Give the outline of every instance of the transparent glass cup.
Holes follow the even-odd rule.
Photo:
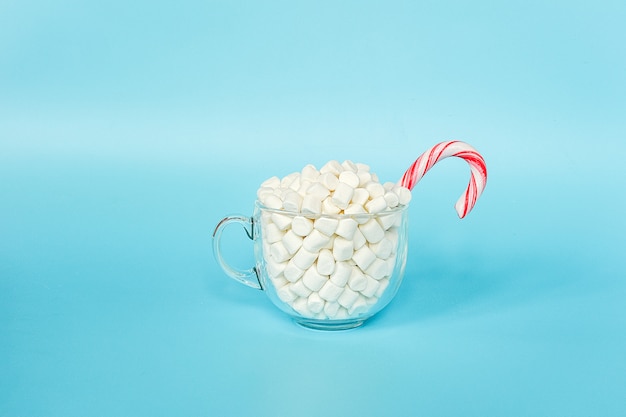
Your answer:
[[[263,290],[273,303],[302,326],[323,330],[343,330],[357,327],[384,308],[394,297],[401,283],[406,265],[407,247],[408,206],[402,206],[375,214],[368,213],[349,215],[305,214],[267,208],[257,201],[252,217],[240,216],[227,216],[219,222],[213,234],[213,250],[215,258],[228,276],[250,287]],[[242,225],[253,244],[256,265],[249,269],[239,269],[226,262],[220,248],[222,233],[225,227],[234,223]]]

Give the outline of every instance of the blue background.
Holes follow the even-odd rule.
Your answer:
[[[227,416],[353,416],[626,416],[626,225],[623,215],[626,202],[626,4],[622,1],[521,1],[499,2],[369,1],[163,2],[0,1],[0,416]],[[447,159],[436,166],[415,189],[410,211],[409,257],[404,284],[389,307],[359,330],[329,334],[300,328],[272,306],[264,294],[227,279],[212,257],[210,236],[219,219],[231,213],[251,214],[257,187],[264,179],[335,159],[368,163],[383,181],[396,181],[416,157],[436,142],[453,139],[468,141],[486,157],[490,175],[485,193],[470,216],[459,221],[452,206],[467,184],[469,171],[462,160]],[[252,263],[252,246],[238,227],[224,232],[229,260],[243,267]]]

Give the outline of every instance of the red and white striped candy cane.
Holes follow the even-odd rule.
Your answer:
[[[459,141],[445,141],[434,146],[422,154],[409,168],[404,174],[399,184],[410,189],[414,187],[428,171],[432,167],[441,160],[451,156],[462,158],[469,164],[471,172],[469,184],[465,192],[461,196],[455,204],[455,208],[460,218],[464,218],[472,209],[483,191],[485,187],[487,178],[487,171],[484,159],[473,147],[466,143]]]

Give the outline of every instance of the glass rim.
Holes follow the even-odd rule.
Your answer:
[[[307,213],[271,208],[264,205],[257,199],[255,202],[255,207],[263,211],[295,217],[299,216],[312,219],[323,217],[341,219],[359,217],[374,218],[391,215],[404,212],[409,206],[409,204],[405,205],[398,205],[397,207],[389,209],[376,213],[367,213],[369,212],[362,213],[340,214],[318,213]]]

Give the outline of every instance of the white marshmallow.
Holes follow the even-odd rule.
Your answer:
[[[369,306],[367,302],[367,299],[361,295],[360,294],[350,308],[348,308],[348,313],[352,316],[356,316],[365,313],[369,308]]]
[[[386,237],[379,242],[370,244],[369,247],[373,251],[377,258],[386,259],[390,256],[394,249],[394,246],[390,239]]]
[[[330,239],[330,237],[322,233],[319,230],[315,229],[307,236],[306,236],[302,242],[302,247],[311,252],[318,252],[325,247]]]
[[[369,182],[371,181],[371,174],[367,171],[359,170],[357,173],[357,174],[359,178],[359,186],[363,186]]]
[[[294,172],[282,178],[280,184],[280,188],[284,188],[284,189],[288,188],[291,184],[296,178],[300,177],[300,173],[298,172]]]
[[[369,248],[366,244],[358,250],[354,252],[352,258],[357,265],[364,271],[377,259],[373,252]]]
[[[263,252],[265,255],[265,259],[271,259],[271,244],[267,243],[268,242],[263,241],[262,248]]]
[[[355,231],[352,239],[354,247],[354,250],[357,250],[363,247],[367,242],[366,238],[364,236],[358,228]]]
[[[358,168],[356,164],[349,160],[345,160],[341,165],[342,166],[344,170],[353,172],[354,173],[358,172]]]
[[[348,285],[352,290],[357,291],[361,291],[365,289],[367,285],[367,280],[365,276],[358,267],[354,267],[351,272],[350,279],[349,277]]]
[[[280,197],[277,196],[273,194],[269,195],[268,194],[262,202],[266,207],[273,209],[282,209],[283,207],[283,203]]]
[[[339,320],[344,319],[348,319],[349,317],[349,315],[347,309],[340,307],[335,315],[334,319]]]
[[[316,214],[320,214],[322,211],[322,201],[319,197],[310,194],[306,194],[303,198],[301,205],[301,212],[303,213]]]
[[[317,257],[317,253],[307,251],[304,247],[301,247],[292,258],[294,265],[301,269],[301,270],[305,270],[309,268],[315,261]]]
[[[333,246],[333,255],[336,261],[344,261],[348,260],[352,258],[353,252],[353,242],[339,236],[335,238]]]
[[[283,200],[285,195],[289,190],[288,188],[279,188],[274,190],[273,195],[277,196],[278,197],[282,200]]]
[[[386,261],[378,258],[375,258],[371,265],[366,269],[366,273],[376,280],[379,280],[389,275],[388,272],[388,265]]]
[[[270,258],[266,260],[266,268],[268,273],[271,278],[277,278],[282,275],[286,267],[287,263],[288,262],[276,262],[270,255]]]
[[[393,227],[401,227],[402,223],[402,218],[403,220],[402,213],[396,213],[395,217],[395,221],[393,225]]]
[[[389,229],[393,226],[397,224],[400,219],[401,222],[401,217],[402,213],[398,212],[397,212],[389,214],[383,213],[377,219],[379,223],[384,230],[388,230]]]
[[[296,253],[298,249],[302,246],[303,238],[294,233],[293,230],[288,230],[284,235],[282,241],[283,245],[290,255],[292,255]]]
[[[291,304],[297,297],[297,295],[293,293],[291,289],[291,285],[289,284],[279,288],[278,287],[276,292],[280,300],[281,300],[286,303]]]
[[[281,230],[283,231],[290,227],[292,219],[292,217],[283,214],[277,213],[272,213],[271,215],[271,219],[274,224]]]
[[[313,229],[313,221],[302,216],[297,216],[293,218],[291,226],[293,232],[297,235],[303,237],[308,235]]]
[[[322,233],[327,236],[332,236],[335,232],[338,226],[339,220],[335,218],[325,217],[320,217],[314,221],[314,225],[313,227]]]
[[[272,259],[276,262],[281,263],[289,260],[291,256],[285,247],[282,242],[275,242],[270,247],[270,255]]]
[[[331,200],[338,208],[344,209],[348,207],[354,193],[354,188],[347,184],[340,181],[332,195]]]
[[[272,258],[272,245],[268,243],[264,242],[263,243],[263,260],[264,258],[266,262],[270,261]]]
[[[289,281],[284,277],[282,273],[281,274],[274,276],[270,276],[271,281],[275,288],[279,288],[285,285],[289,284]]]
[[[327,162],[324,166],[320,168],[320,173],[323,174],[328,173],[332,173],[336,175],[338,175],[343,171],[343,167],[342,166],[339,162],[335,160],[332,160]]]
[[[360,205],[362,206],[366,204],[370,196],[369,195],[368,191],[364,188],[356,188],[354,191],[353,196],[350,203]]]
[[[303,316],[308,317],[312,316],[314,314],[309,310],[308,305],[308,297],[309,296],[305,297],[298,298],[293,302],[292,307],[296,312]]]
[[[296,191],[290,190],[285,195],[283,202],[283,206],[285,210],[293,212],[299,212],[302,202],[302,198]]]
[[[386,276],[390,277],[391,275],[392,277],[395,268],[396,262],[396,256],[390,256],[386,261],[385,259],[386,265]]]
[[[297,281],[290,286],[292,292],[300,297],[308,297],[312,292],[309,288],[305,286],[305,285],[302,280],[302,279]]]
[[[322,212],[325,214],[338,214],[340,213],[342,209],[340,208],[332,202],[332,197],[327,197],[322,203]]]
[[[294,282],[295,282],[304,274],[304,270],[298,267],[294,264],[293,259],[291,259],[287,264],[283,272],[284,277],[289,281],[293,283]]]
[[[365,210],[361,205],[355,204],[350,204],[344,211],[345,215],[350,215],[357,223],[361,224],[367,222],[369,218]]]
[[[389,208],[394,208],[398,206],[399,202],[399,198],[397,194],[396,194],[392,191],[387,191],[384,195],[383,197],[385,200]]]
[[[334,272],[335,268],[335,260],[331,251],[327,249],[322,249],[319,253],[318,258],[316,263],[317,267],[317,272],[323,275],[327,275],[329,276]]]
[[[331,194],[330,193],[330,192],[328,188],[327,188],[322,184],[318,182],[315,182],[310,185],[306,192],[306,193],[314,196],[320,200],[321,201],[322,201]]]
[[[318,178],[320,174],[319,172],[314,165],[310,164],[308,164],[302,169],[300,174],[301,178],[306,179],[312,181],[314,181]]]
[[[359,185],[359,178],[355,171],[344,171],[342,172],[341,172],[338,178],[340,183],[344,183],[348,185],[353,189],[358,187]]]
[[[385,233],[385,238],[392,242],[393,248],[392,253],[395,253],[397,248],[399,236],[398,235],[398,230],[395,228],[389,228]]]
[[[364,296],[369,298],[374,296],[380,285],[380,282],[375,279],[371,277],[366,275],[367,283],[366,288],[362,290],[361,291],[361,292]]]
[[[314,292],[313,293],[309,295],[307,302],[307,306],[310,311],[314,313],[318,313],[322,311],[324,309],[325,301],[320,297],[318,293]]]
[[[354,164],[356,166],[358,171],[361,172],[369,172],[370,170],[370,166],[364,163],[360,163],[358,162]]]
[[[371,200],[365,204],[365,209],[370,213],[378,213],[383,211],[388,208],[387,202],[384,196],[380,196]]]
[[[310,181],[302,179],[302,180],[299,181],[299,185],[297,191],[299,195],[304,196],[307,194],[307,191],[309,187],[310,187],[312,183]]]
[[[376,243],[383,239],[385,235],[384,230],[376,219],[373,218],[363,224],[359,225],[359,229],[368,242],[372,243]]]
[[[328,301],[333,302],[337,300],[339,296],[343,293],[344,287],[335,285],[332,281],[328,280],[319,291],[320,297]]]
[[[386,192],[392,191],[396,186],[396,184],[392,182],[386,182],[383,184],[383,188],[384,188]]]
[[[337,302],[342,306],[348,309],[351,308],[354,303],[358,298],[359,297],[359,293],[354,291],[347,287],[346,287],[340,296],[338,297]]]
[[[411,192],[408,188],[401,186],[396,186],[398,187],[394,188],[394,192],[398,195],[400,205],[407,205],[411,200],[412,196]]]
[[[268,243],[274,243],[282,240],[284,234],[278,227],[275,223],[270,222],[265,225],[263,232],[263,240]]]
[[[301,185],[302,180],[300,176],[299,176],[295,178],[294,179],[289,186],[288,190],[292,190],[298,193],[299,195],[299,192]]]
[[[371,306],[377,303],[378,302],[378,298],[374,296],[370,297],[366,297],[366,299],[368,306]]]
[[[278,176],[274,176],[270,178],[269,178],[262,183],[260,187],[265,187],[274,189],[279,187],[281,182],[280,178],[276,177]]]
[[[335,190],[339,182],[338,178],[334,173],[330,172],[326,172],[320,176],[319,180],[328,190],[333,191]]]
[[[261,186],[257,191],[257,197],[259,201],[263,202],[267,196],[272,195],[274,192],[274,188],[269,187],[265,187]]]
[[[345,262],[337,262],[335,265],[335,271],[331,274],[330,279],[334,285],[343,288],[347,283],[352,271],[352,267],[349,263]]]
[[[327,276],[319,274],[315,268],[310,268],[305,271],[301,280],[307,288],[313,291],[319,291],[328,280]]]
[[[378,182],[373,180],[366,184],[365,188],[369,193],[372,199],[380,196],[384,196],[385,192],[385,190],[383,186]]]
[[[380,285],[376,291],[375,296],[378,298],[380,298],[383,294],[387,288],[389,284],[389,279],[386,278],[379,281],[379,283]]]
[[[340,307],[340,304],[336,302],[326,302],[324,306],[324,313],[330,318],[334,318],[337,314],[338,311]]]
[[[355,230],[357,229],[358,223],[354,219],[350,218],[344,218],[339,221],[336,231],[335,229],[336,234],[344,238],[349,240],[353,238]]]

